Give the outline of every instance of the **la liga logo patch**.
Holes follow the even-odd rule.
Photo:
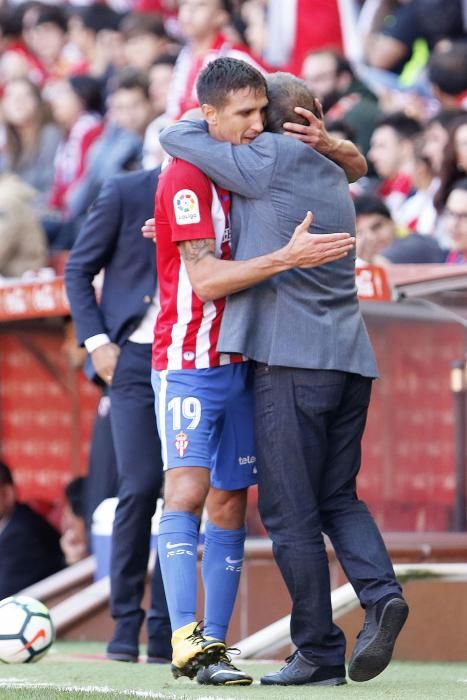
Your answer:
[[[184,189],[177,192],[174,197],[173,202],[174,210],[176,219],[176,223],[180,225],[198,223],[200,222],[200,214],[198,197],[192,190]]]

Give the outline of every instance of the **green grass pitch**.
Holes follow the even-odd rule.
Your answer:
[[[467,698],[467,663],[423,663],[393,662],[385,672],[373,681],[358,684],[350,682],[345,686],[334,688],[300,688],[263,687],[256,683],[252,686],[241,688],[217,688],[210,686],[201,686],[187,679],[173,680],[168,666],[111,662],[104,660],[104,645],[95,643],[74,643],[60,642],[55,644],[47,656],[36,664],[16,665],[0,665],[0,700],[127,700],[138,698],[150,700],[190,700],[194,698],[209,700],[235,700],[242,698],[257,700],[299,700],[303,699],[344,700],[452,700]],[[241,664],[257,679],[264,673],[278,668],[278,664],[248,661]]]

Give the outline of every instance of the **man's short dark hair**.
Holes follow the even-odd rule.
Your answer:
[[[370,194],[357,196],[354,201],[356,216],[365,215],[377,214],[391,220],[391,215],[388,208],[378,196]]]
[[[428,64],[428,74],[430,82],[446,94],[454,96],[463,93],[467,88],[467,42],[463,41],[456,41],[451,43],[448,48],[441,48],[432,52]]]
[[[320,114],[317,107],[315,98],[304,81],[291,74],[282,72],[278,72],[268,76],[266,80],[267,84],[267,93],[269,101],[266,111],[266,123],[268,131],[280,133],[285,122],[291,122],[299,124],[307,125],[309,121],[294,111],[294,107],[302,107],[311,111],[319,118]]]
[[[403,112],[395,112],[393,113],[382,117],[376,124],[375,129],[386,126],[395,130],[400,139],[412,139],[422,132],[422,124],[417,120],[408,116]]]
[[[198,78],[196,86],[199,104],[209,104],[217,108],[222,107],[231,92],[235,92],[249,87],[256,92],[267,94],[267,86],[265,78],[258,70],[248,63],[238,59],[226,57],[220,57],[209,63],[201,72]]]
[[[0,486],[7,485],[14,485],[14,482],[11,470],[3,461],[0,461]]]

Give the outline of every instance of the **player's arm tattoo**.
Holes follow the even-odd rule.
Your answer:
[[[187,263],[197,263],[207,256],[215,256],[215,241],[212,239],[200,239],[198,240],[182,241],[179,245],[182,257]]]

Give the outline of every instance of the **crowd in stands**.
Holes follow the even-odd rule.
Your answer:
[[[197,103],[195,83],[200,70],[217,55],[242,57],[267,71],[284,70],[300,75],[323,106],[327,129],[357,143],[369,160],[369,176],[352,186],[354,196],[375,195],[388,208],[398,238],[416,233],[434,237],[443,251],[450,251],[454,243],[445,204],[455,182],[467,174],[467,18],[462,0],[350,0],[346,12],[337,0],[296,0],[293,4],[276,0],[111,0],[105,2],[66,4],[29,0],[2,4],[0,26],[0,187],[12,187],[12,175],[28,185],[21,198],[35,224],[26,227],[23,220],[0,234],[0,277],[17,277],[46,263],[47,250],[69,250],[104,178],[122,171],[159,166],[164,157],[158,138],[159,131]],[[467,249],[453,255],[444,252],[444,261],[462,261]]]
[[[251,62],[266,73],[283,69],[301,77],[321,103],[328,131],[355,142],[368,158],[369,174],[351,185],[357,216],[357,263],[467,263],[467,6],[462,0],[351,0],[347,4],[332,0],[137,0],[81,1],[77,4],[14,0],[0,5],[0,278],[18,278],[46,266],[50,252],[70,249],[104,179],[119,172],[159,166],[165,157],[157,137],[162,129],[198,103],[194,87],[200,70],[216,56],[233,56]],[[5,470],[4,485],[11,492],[9,478]]]

